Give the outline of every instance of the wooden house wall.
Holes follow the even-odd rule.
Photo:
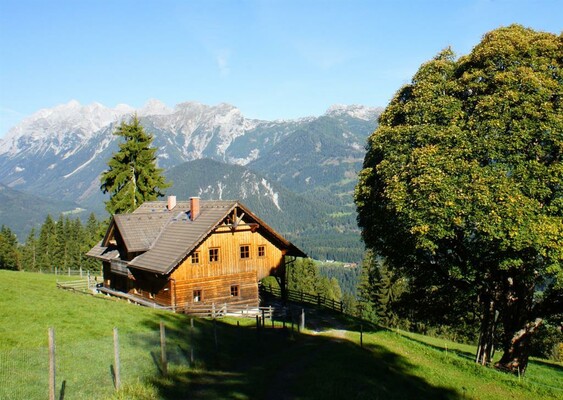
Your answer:
[[[212,304],[235,303],[243,305],[258,306],[258,284],[254,272],[241,273],[223,276],[216,276],[172,283],[175,287],[176,303],[177,307],[187,306],[194,304]],[[201,297],[198,303],[194,302],[193,295],[196,290],[201,292]],[[231,287],[236,285],[238,293],[236,297],[231,295]]]
[[[249,229],[240,229],[233,232],[228,228],[220,227],[194,251],[199,253],[199,263],[193,264],[191,255],[170,275],[175,283],[177,304],[189,303],[193,302],[193,290],[202,290],[203,301],[208,302],[216,301],[220,302],[239,301],[258,303],[258,290],[257,281],[275,272],[283,261],[283,252],[272,244],[258,231],[253,232]],[[209,249],[219,249],[219,261],[211,262],[209,258]],[[231,285],[239,285],[239,299],[230,297],[230,289]],[[241,258],[240,246],[249,246],[250,258]],[[258,256],[258,246],[264,246],[265,254],[262,258]]]

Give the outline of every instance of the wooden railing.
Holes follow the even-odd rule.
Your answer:
[[[247,304],[225,303],[197,304],[188,304],[182,307],[178,306],[175,308],[178,310],[183,310],[184,313],[200,317],[220,318],[225,316],[242,317],[254,318],[255,316],[259,316],[262,318],[271,318],[275,311],[274,307],[254,307]]]
[[[63,289],[84,292],[86,292],[90,290],[90,284],[89,280],[81,279],[79,280],[63,281],[57,282],[57,287]]]
[[[343,302],[328,298],[320,294],[312,294],[299,291],[287,290],[287,300],[293,302],[310,304],[340,312],[343,313]],[[280,298],[283,296],[279,287],[274,287],[271,285],[266,286],[262,286],[261,289],[264,292]]]

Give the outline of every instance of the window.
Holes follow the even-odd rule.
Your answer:
[[[202,301],[202,291],[198,289],[193,291],[193,302],[198,302]]]
[[[231,295],[231,297],[238,297],[239,295],[239,286],[237,285],[231,285],[230,289]]]
[[[265,247],[264,245],[260,245],[259,247],[258,245],[258,257],[265,257]]]
[[[244,245],[240,246],[240,257],[241,259],[245,259],[250,258],[250,246],[248,245]]]
[[[213,248],[209,249],[209,261],[212,262],[218,262],[219,260],[219,249],[217,248]]]
[[[199,252],[194,252],[192,255],[191,259],[191,263],[194,264],[199,264]]]

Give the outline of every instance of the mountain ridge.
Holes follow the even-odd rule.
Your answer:
[[[154,98],[136,111],[124,104],[111,109],[96,103],[84,107],[75,101],[49,109],[40,110],[12,129],[7,137],[0,140],[0,182],[8,187],[34,195],[54,198],[79,204],[83,208],[103,215],[106,196],[101,194],[99,176],[107,167],[107,162],[118,148],[119,139],[113,133],[119,123],[136,113],[145,129],[154,137],[153,146],[157,148],[157,164],[167,172],[187,162],[207,159],[231,166],[231,174],[245,184],[230,192],[235,196],[244,196],[242,189],[278,200],[263,203],[265,214],[276,216],[287,200],[308,205],[300,211],[314,216],[318,224],[327,224],[339,232],[358,236],[352,194],[365,151],[364,145],[369,134],[375,129],[381,109],[356,105],[332,105],[322,116],[285,120],[268,121],[246,118],[238,108],[226,103],[211,106],[195,102],[187,102],[171,107]],[[228,187],[229,172],[211,180],[210,169],[192,168],[190,173],[201,175],[195,179],[208,183],[200,189],[210,195],[221,196],[219,189]],[[298,217],[283,230],[314,234],[314,227],[300,228]],[[329,218],[329,214],[340,215],[339,219]],[[301,219],[309,220],[307,215],[302,215]],[[237,167],[244,167],[246,172],[242,172]],[[185,193],[188,197],[198,193]]]

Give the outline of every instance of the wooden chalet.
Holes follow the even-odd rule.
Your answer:
[[[194,305],[232,303],[258,307],[258,281],[269,275],[274,275],[285,284],[285,256],[306,257],[303,252],[281,236],[238,201],[208,201],[192,198],[187,202],[176,202],[175,196],[169,196],[168,201],[146,202],[132,213],[114,215],[103,240],[88,252],[88,256],[101,260],[103,264],[103,289],[108,293],[118,293],[144,304],[150,303],[182,310]]]

